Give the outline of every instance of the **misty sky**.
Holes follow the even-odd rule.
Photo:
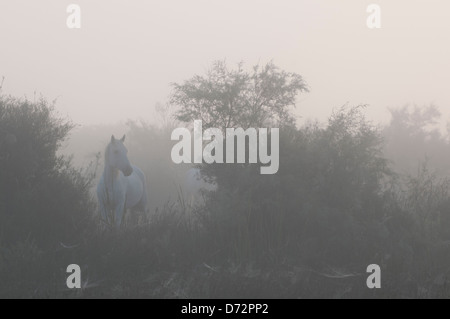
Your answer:
[[[310,86],[311,92],[300,97],[296,114],[305,118],[317,117],[323,121],[333,109],[347,102],[351,104],[370,103],[368,114],[377,121],[386,119],[386,107],[415,103],[419,105],[433,103],[439,106],[449,120],[450,98],[450,0],[398,1],[337,0],[250,1],[184,0],[176,1],[46,0],[36,1],[0,0],[0,77],[5,76],[4,93],[33,98],[35,92],[51,100],[57,98],[57,108],[61,114],[83,124],[110,123],[132,119],[154,120],[154,106],[156,102],[165,102],[170,91],[169,83],[182,81],[196,74],[202,74],[215,59],[226,59],[230,64],[243,60],[248,66],[273,59],[283,69],[301,74]],[[371,30],[366,27],[366,8],[371,3],[380,4],[382,11],[382,29]],[[66,25],[66,8],[71,2],[81,5],[82,29],[69,30]]]

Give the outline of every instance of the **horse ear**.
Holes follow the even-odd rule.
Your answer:
[[[113,134],[111,137],[111,142],[114,143],[116,139],[115,138]]]
[[[126,135],[124,135],[121,139],[122,142],[126,141],[125,140]]]

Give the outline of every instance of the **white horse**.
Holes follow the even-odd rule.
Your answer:
[[[147,199],[147,190],[145,176],[143,172],[137,167],[131,164],[127,157],[127,150],[124,145],[125,135],[119,140],[113,136],[105,151],[105,163],[104,172],[100,179],[97,189],[97,195],[101,217],[106,223],[120,227],[123,220],[128,209],[136,211],[148,212]]]

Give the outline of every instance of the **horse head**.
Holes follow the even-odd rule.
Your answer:
[[[133,169],[131,165],[127,156],[128,151],[124,145],[125,135],[120,139],[116,139],[113,134],[111,137],[111,141],[107,148],[105,159],[106,159],[107,163],[111,168],[120,170],[125,176],[129,176],[133,173]]]

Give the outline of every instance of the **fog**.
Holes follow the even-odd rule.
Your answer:
[[[366,7],[373,1],[360,0],[226,1],[211,0],[167,1],[76,0],[81,9],[81,29],[69,29],[66,23],[69,0],[21,1],[0,2],[0,298],[291,298],[449,298],[450,278],[450,96],[447,89],[450,82],[450,3],[446,1],[376,1],[381,9],[381,28],[368,28]],[[230,134],[236,135],[236,143],[228,143]],[[77,266],[69,280],[70,265]],[[194,128],[194,122],[202,124],[203,130]]]
[[[154,118],[153,108],[156,102],[165,103],[170,92],[169,84],[203,73],[212,61],[224,59],[231,63],[243,61],[250,65],[271,60],[284,69],[301,74],[310,86],[310,93],[299,97],[296,113],[299,118],[313,118],[326,119],[332,108],[340,106],[347,102],[369,104],[368,114],[376,121],[388,121],[387,107],[414,103],[420,105],[435,102],[448,117],[450,72],[449,18],[450,4],[446,1],[431,0],[425,5],[419,1],[376,1],[381,7],[382,29],[367,29],[366,24],[366,8],[371,1],[350,0],[345,2],[329,0],[307,1],[132,1],[77,1],[81,8],[81,29],[67,29],[66,22],[68,1],[33,1],[3,1],[0,5],[0,75],[5,77],[3,92],[19,96],[41,95],[58,100],[58,110],[78,124],[92,124],[124,122],[128,119],[143,119],[151,122]]]

